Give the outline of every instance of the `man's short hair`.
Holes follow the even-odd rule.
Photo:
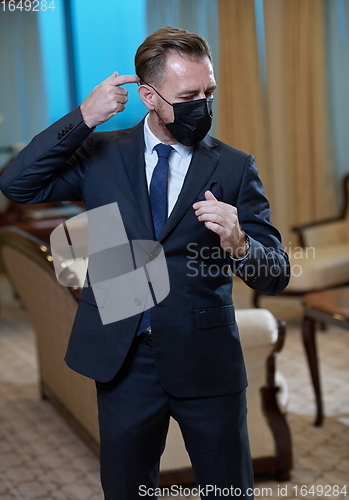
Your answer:
[[[166,58],[169,53],[174,51],[185,57],[195,60],[199,60],[207,56],[212,63],[211,52],[208,43],[199,35],[183,30],[167,26],[161,28],[147,37],[137,50],[135,57],[135,70],[142,83],[149,83],[160,88],[166,71]]]

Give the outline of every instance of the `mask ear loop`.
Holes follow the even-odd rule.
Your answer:
[[[147,85],[153,89],[164,101],[173,107],[173,104],[172,104],[163,97],[154,87],[143,80],[141,79],[142,80],[138,83],[136,84],[139,86],[143,84]],[[167,125],[157,112],[155,108],[154,107],[154,111],[163,124],[164,125],[166,126]]]
[[[139,86],[143,84],[147,85],[153,89],[165,102],[173,107],[173,104],[172,104],[163,97],[154,87],[143,80],[140,80],[142,81],[138,83],[138,87]]]

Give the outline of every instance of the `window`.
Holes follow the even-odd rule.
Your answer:
[[[117,0],[104,0],[100,3],[93,0],[55,0],[55,12],[41,12],[39,20],[45,83],[48,103],[48,122],[52,123],[84,100],[94,87],[110,75],[114,70],[122,74],[134,74],[134,55],[137,48],[146,36],[146,0],[135,0],[128,2]],[[146,109],[140,100],[135,83],[127,86],[129,93],[129,100],[126,110],[99,127],[99,130],[111,130],[117,128],[126,128],[134,125],[144,116]]]

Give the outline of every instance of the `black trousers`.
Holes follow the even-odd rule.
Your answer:
[[[158,378],[151,345],[142,337],[135,340],[124,366],[115,379],[107,383],[96,382],[98,402],[101,448],[101,480],[106,500],[135,500],[141,498],[156,498],[155,495],[144,496],[145,491],[150,492],[158,486],[160,456],[164,450],[170,415],[178,422],[189,454],[198,485],[203,489],[202,498],[218,498],[221,490],[221,498],[236,498],[234,491],[244,498],[252,498],[253,476],[246,421],[246,391],[224,396],[205,398],[177,398],[170,395],[162,388]]]

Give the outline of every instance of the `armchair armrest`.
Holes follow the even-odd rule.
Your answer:
[[[322,246],[328,246],[334,244],[348,243],[349,223],[349,218],[339,218],[337,217],[320,221],[310,224],[301,225],[293,227],[292,230],[296,232],[298,236],[300,245],[302,247],[311,247],[318,248]]]
[[[236,317],[236,321],[238,325],[240,334],[241,342],[243,349],[265,346],[269,346],[269,348],[278,340],[278,324],[275,318],[269,310],[265,309],[239,309],[235,311]]]
[[[317,247],[322,246],[327,246],[331,244],[337,244],[349,242],[348,230],[349,228],[349,174],[343,180],[342,186],[343,194],[343,204],[341,212],[338,216],[329,218],[312,223],[309,223],[292,227],[292,230],[296,232],[299,238],[299,242],[302,247],[311,246]]]

